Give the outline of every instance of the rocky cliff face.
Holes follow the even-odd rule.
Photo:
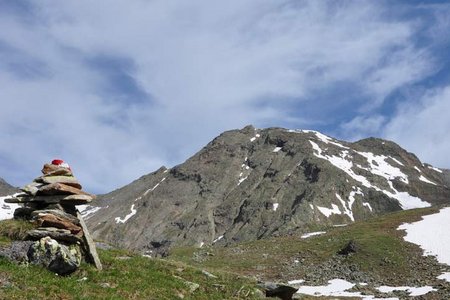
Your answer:
[[[271,236],[297,234],[310,229],[319,224],[335,225],[344,224],[392,211],[450,203],[449,172],[422,163],[415,155],[404,150],[393,142],[371,138],[352,143],[339,141],[313,131],[295,131],[278,128],[260,129],[248,126],[240,130],[232,130],[222,134],[184,163],[171,169],[161,168],[120,189],[99,197],[95,207],[88,207],[83,213],[95,238],[126,248],[161,252],[172,245],[198,245],[259,239]]]

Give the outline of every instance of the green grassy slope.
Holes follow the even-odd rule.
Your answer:
[[[99,271],[90,265],[84,263],[79,270],[72,275],[64,277],[58,276],[40,267],[29,265],[18,265],[0,257],[0,299],[160,299],[258,299],[258,292],[254,281],[226,272],[218,272],[214,274],[218,278],[211,278],[202,273],[201,269],[188,266],[181,262],[174,262],[157,259],[152,259],[121,250],[99,250],[99,254],[104,267],[104,271]],[[18,237],[28,225],[26,223],[9,220],[0,222],[0,247],[10,243],[10,237]]]
[[[327,234],[302,239],[298,236],[283,237],[237,244],[222,248],[216,247],[211,247],[199,249],[189,248],[179,248],[172,251],[171,259],[215,270],[224,270],[250,276],[254,276],[261,280],[276,280],[285,282],[296,279],[305,279],[307,284],[315,285],[324,284],[330,279],[339,278],[345,279],[355,283],[364,282],[369,284],[365,290],[372,291],[374,287],[382,285],[399,286],[423,286],[427,285],[436,286],[448,290],[449,284],[435,278],[445,271],[449,271],[449,267],[440,264],[432,257],[422,257],[422,250],[416,245],[403,241],[404,232],[397,230],[398,226],[406,222],[410,223],[420,220],[421,216],[437,212],[439,208],[428,208],[397,212],[362,222],[357,222],[345,227],[320,228]],[[357,252],[347,256],[336,254],[339,250],[345,247],[352,239],[357,246]]]
[[[105,269],[100,272],[86,263],[71,276],[61,277],[35,266],[17,265],[0,258],[0,299],[261,299],[255,285],[257,280],[269,280],[285,282],[295,279],[305,279],[307,284],[323,284],[334,278],[342,278],[354,282],[368,282],[368,286],[363,288],[369,293],[373,293],[374,287],[382,284],[394,286],[404,285],[413,286],[433,285],[450,291],[449,285],[435,278],[450,268],[438,264],[434,258],[422,256],[422,252],[418,246],[405,242],[402,237],[404,232],[396,230],[401,223],[419,221],[422,215],[438,212],[438,207],[400,212],[343,227],[321,228],[326,234],[305,239],[296,236],[267,239],[222,247],[182,248],[173,249],[168,259],[152,259],[121,250],[98,250]],[[10,238],[19,238],[28,225],[14,221],[1,221],[0,226],[0,246],[10,243]],[[335,254],[351,240],[357,244],[357,252],[347,256]],[[218,278],[212,278],[205,275],[202,270],[212,273]],[[305,297],[301,299],[314,299],[311,297]]]

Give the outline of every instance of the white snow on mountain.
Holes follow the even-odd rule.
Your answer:
[[[273,208],[272,206],[273,211],[277,211],[278,207],[279,207],[279,203],[273,203]]]
[[[393,166],[386,162],[387,156],[381,155],[376,155],[372,153],[368,152],[355,152],[362,156],[364,156],[369,164],[369,168],[365,168],[359,165],[358,166],[359,168],[364,169],[374,174],[385,178],[388,180],[398,179],[402,181],[408,185],[408,179],[407,175],[402,172],[399,168]]]
[[[307,233],[302,235],[301,238],[304,239],[314,236],[321,235],[327,233],[324,231],[318,231],[320,232],[315,232]]]
[[[337,205],[332,203],[332,208],[330,209],[325,207],[317,206],[316,206],[319,211],[324,215],[327,217],[329,217],[333,214],[342,214],[342,213]]]
[[[84,220],[86,220],[93,216],[95,213],[99,211],[102,207],[97,207],[89,205],[78,205],[77,208],[78,210],[81,214]]]
[[[422,200],[418,197],[412,196],[406,192],[401,192],[395,189],[392,181],[395,179],[399,179],[405,183],[409,183],[407,175],[402,172],[399,168],[393,166],[386,162],[387,157],[382,155],[374,155],[373,153],[365,152],[354,152],[366,158],[369,165],[369,167],[364,167],[360,165],[356,165],[356,167],[366,170],[374,174],[385,178],[390,187],[390,191],[382,189],[374,185],[364,176],[356,174],[354,170],[354,163],[346,158],[349,156],[349,151],[345,150],[340,152],[340,156],[323,154],[323,151],[318,144],[310,140],[309,141],[313,148],[315,156],[328,161],[333,165],[340,169],[367,188],[371,188],[384,193],[389,197],[397,200],[402,208],[403,209],[408,209],[428,207],[432,205],[431,204]]]
[[[422,175],[419,177],[419,181],[420,180],[427,183],[434,185],[438,185],[437,184],[429,180]]]
[[[344,149],[349,149],[349,147],[347,147],[337,142],[333,141],[333,139],[332,138],[321,133],[317,131],[311,130],[300,130],[300,132],[307,133],[311,133],[315,134],[318,139],[324,143],[334,145]]]
[[[214,244],[215,243],[221,240],[222,238],[223,240],[223,235],[219,236],[218,238],[214,239],[212,243]]]
[[[337,194],[335,194],[337,198],[340,202],[343,208],[343,214],[345,214],[353,221],[355,221],[353,214],[352,208],[353,202],[354,199],[350,199],[350,200],[348,203],[344,201],[340,195],[336,193]]]
[[[273,151],[274,153],[275,151],[275,153],[280,151],[282,148],[283,147],[275,147]]]
[[[391,159],[397,163],[398,164],[402,166],[404,166],[404,164],[395,158],[391,157],[389,158]]]
[[[117,217],[115,218],[116,224],[122,223],[123,225],[129,219],[137,213],[137,210],[134,208],[135,204],[132,204],[131,208],[129,209],[132,211],[123,218]]]
[[[439,173],[443,173],[444,172],[440,169],[436,168],[432,166],[429,166],[427,167]]]

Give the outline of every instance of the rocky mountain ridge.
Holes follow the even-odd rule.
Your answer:
[[[0,178],[0,197],[2,196],[6,196],[14,193],[19,191],[19,189],[14,187],[5,181],[4,179]]]
[[[273,236],[298,234],[319,226],[345,224],[388,212],[412,208],[446,204],[450,202],[449,171],[439,169],[423,163],[413,154],[406,151],[393,142],[371,138],[352,143],[336,140],[314,131],[302,130],[288,130],[280,128],[256,129],[250,125],[242,129],[224,132],[184,163],[170,169],[164,167],[106,195],[99,196],[96,207],[86,207],[83,213],[95,238],[123,247],[142,251],[163,253],[172,245],[190,245],[219,244],[258,239]]]

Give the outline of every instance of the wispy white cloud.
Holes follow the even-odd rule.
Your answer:
[[[420,102],[416,104],[404,103],[396,114],[383,130],[383,135],[387,138],[396,141],[402,146],[418,155],[424,161],[432,164],[438,167],[443,167],[450,168],[450,162],[448,158],[448,152],[450,148],[450,139],[448,138],[450,130],[450,120],[449,116],[450,108],[450,86],[433,90],[428,92],[420,98]]]
[[[393,16],[386,2],[362,1],[262,1],[256,0],[222,1],[79,1],[36,1],[27,10],[16,10],[1,14],[0,23],[0,97],[2,104],[0,115],[0,175],[16,184],[22,184],[33,177],[44,162],[57,155],[69,161],[86,187],[95,191],[109,191],[159,167],[181,162],[221,131],[252,123],[258,126],[302,126],[331,123],[339,128],[335,115],[342,115],[348,129],[360,134],[372,126],[379,126],[384,119],[375,111],[385,103],[387,96],[397,89],[421,80],[434,71],[435,62],[428,48],[414,42],[425,25],[414,19]],[[352,112],[341,109],[352,106]],[[361,112],[369,119],[364,121]]]
[[[369,116],[358,116],[352,119],[351,121],[341,124],[341,128],[346,134],[346,138],[353,141],[377,135],[383,127],[386,121],[386,117],[379,115],[373,115]]]

